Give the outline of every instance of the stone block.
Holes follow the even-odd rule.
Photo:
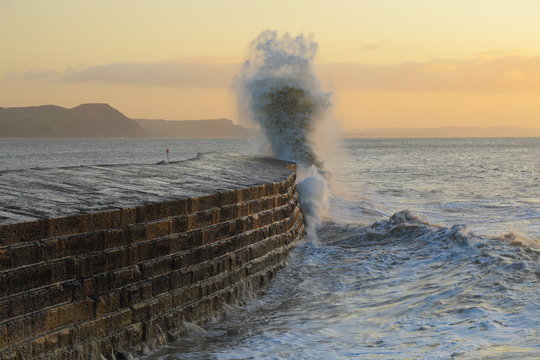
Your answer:
[[[214,208],[218,208],[221,204],[220,199],[220,195],[218,194],[212,194],[203,196],[197,198],[197,211],[200,211],[209,209]]]
[[[159,258],[144,262],[139,265],[141,274],[143,279],[147,279],[161,274],[167,273],[173,270],[173,258],[170,256]]]
[[[220,240],[219,231],[219,226],[210,226],[212,227],[207,227],[202,229],[201,232],[202,240],[202,244],[207,245],[208,245]]]
[[[108,314],[121,308],[120,295],[118,291],[112,291],[105,294],[97,296],[93,296],[92,298],[95,302],[95,312],[97,317],[102,316],[100,315]]]
[[[47,237],[47,219],[28,222],[4,225],[0,225],[0,246],[40,240]]]
[[[0,247],[0,271],[6,270],[29,264],[32,264],[41,261],[41,251],[40,247],[38,243],[32,242],[33,243],[21,244],[14,246]]]
[[[64,217],[56,218],[52,218],[47,220],[47,237],[54,237],[66,235],[75,234],[80,232],[80,224],[77,215]]]
[[[20,341],[34,336],[47,331],[47,327],[45,322],[46,314],[43,310],[42,312],[37,312],[27,316],[18,317],[8,321],[0,325],[0,339],[4,338],[5,345],[14,345]]]
[[[172,243],[172,239],[169,235],[168,237],[159,238],[154,240],[155,252],[156,250],[157,257],[161,257],[166,256],[172,253],[173,248]]]
[[[40,288],[35,290],[31,290],[20,294],[5,298],[0,299],[0,322],[7,320],[11,318],[35,312],[51,306],[72,301],[74,288],[76,285],[76,281],[69,281],[44,288]]]
[[[153,306],[157,306],[158,302],[158,300],[154,299],[150,299],[150,300],[140,303],[136,304],[132,306],[132,317],[134,322],[142,321],[146,321],[152,317],[152,308]]]
[[[128,258],[130,259],[128,264],[134,264],[142,262],[151,259],[156,258],[157,254],[154,241],[146,241],[130,246],[127,250],[129,254]]]
[[[139,321],[127,327],[125,331],[126,331],[126,336],[130,347],[131,346],[136,345],[143,341],[144,335],[144,325],[142,321]]]
[[[120,210],[120,226],[126,226],[130,225],[135,224],[137,219],[136,214],[136,208],[125,208]]]
[[[51,308],[46,311],[45,319],[44,321],[47,330],[52,330],[62,326],[93,318],[96,314],[95,300],[90,299],[86,299],[78,302],[71,303]]]
[[[106,317],[102,317],[87,321],[82,323],[78,326],[81,339],[86,339],[84,340],[89,341],[93,339],[102,337],[106,336],[109,330],[107,326],[108,322]]]
[[[99,274],[108,271],[114,270],[131,264],[131,255],[130,248],[119,248],[105,251],[86,256],[78,257],[77,260],[78,273],[80,277],[87,277]]]
[[[146,224],[135,224],[137,225],[129,226],[127,229],[127,238],[129,242],[131,244],[146,240],[147,239],[146,232],[146,228],[147,230]]]
[[[83,254],[87,254],[99,251],[103,251],[107,248],[105,238],[105,231],[98,231],[96,232],[88,232],[81,234],[70,236],[66,238],[55,239],[51,241],[47,241],[44,245],[44,255],[46,254],[48,259],[53,259],[58,256],[59,250],[64,250],[65,256],[75,256]]]
[[[171,209],[171,202],[165,202],[163,203],[154,203],[136,207],[136,223],[148,222],[169,217],[172,212]]]
[[[104,248],[108,249],[120,247],[128,245],[130,243],[130,239],[129,239],[126,231],[121,228],[110,230],[103,232],[103,238],[94,240],[97,244],[101,243]]]
[[[224,191],[226,192],[222,192],[218,193],[220,197],[220,202],[221,206],[224,206],[233,204],[237,203],[236,196],[236,192],[234,191]]]
[[[136,265],[130,265],[130,266],[122,268],[111,273],[111,289],[117,289],[137,282],[142,280],[143,276],[141,272],[141,268]]]
[[[220,222],[226,221],[230,221],[236,217],[235,209],[236,211],[236,209],[234,205],[226,205],[228,206],[221,207],[219,210],[219,216]]]
[[[170,233],[172,234],[176,234],[186,232],[188,229],[188,217],[186,216],[179,216],[177,217],[173,217],[170,221],[169,228],[170,226]]]
[[[150,240],[170,235],[171,233],[170,225],[170,220],[165,220],[163,221],[159,220],[161,221],[150,222],[152,223],[147,223],[146,228],[146,240]]]
[[[0,298],[32,289],[75,278],[76,274],[75,267],[75,260],[72,258],[64,258],[64,259],[27,266],[10,270],[0,273]]]
[[[192,214],[198,211],[199,211],[199,199],[195,197],[193,198],[189,198],[187,204],[187,214]]]
[[[152,284],[152,296],[154,297],[160,294],[162,294],[170,290],[171,288],[170,282],[170,278],[169,274],[163,274],[153,278],[150,280]]]
[[[188,214],[188,204],[189,200],[186,198],[182,199],[175,200],[170,202],[170,216],[184,216]]]

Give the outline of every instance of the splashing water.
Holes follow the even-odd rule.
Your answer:
[[[202,330],[194,326],[186,336],[140,358],[148,360],[183,359],[199,360],[268,359],[491,359],[540,359],[540,175],[540,138],[517,139],[351,139],[344,141],[345,155],[339,161],[326,163],[332,170],[332,187],[345,168],[352,174],[345,179],[349,192],[363,196],[347,198],[332,194],[328,213],[318,231],[320,240],[302,242],[291,255],[287,266],[274,277],[264,296],[246,306],[229,308],[226,319],[204,325]],[[162,153],[153,153],[154,149],[172,148],[177,156],[191,158],[198,152],[213,150],[219,153],[203,155],[214,159],[210,167],[221,167],[220,153],[248,153],[248,143],[239,140],[175,139],[116,139],[78,140],[8,139],[0,141],[0,167],[43,166],[43,161],[53,161],[60,166],[129,162],[133,156],[138,163],[155,163]],[[51,153],[56,154],[55,159],[39,157]],[[305,200],[317,196],[301,194]],[[311,190],[317,186],[305,186],[302,190]]]
[[[300,35],[293,38],[288,33],[281,37],[274,31],[267,30],[262,33],[251,43],[249,57],[244,64],[240,80],[239,97],[243,109],[245,109],[248,117],[260,125],[270,145],[273,155],[280,159],[296,162],[299,166],[297,182],[301,200],[301,207],[305,217],[307,234],[314,236],[322,214],[327,209],[328,183],[323,171],[323,164],[313,139],[313,134],[318,123],[327,116],[330,105],[330,93],[322,91],[318,79],[313,70],[312,62],[316,55],[317,45],[311,38]]]

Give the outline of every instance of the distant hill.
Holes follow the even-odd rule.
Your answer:
[[[346,131],[343,136],[353,138],[433,138],[456,137],[540,137],[540,129],[514,127],[499,126],[495,127],[450,127],[428,128],[398,128],[376,129],[369,129]]]
[[[53,105],[26,107],[0,108],[0,138],[94,138],[137,137],[186,138],[246,138],[253,134],[253,130],[234,124],[231,120],[223,119],[170,121],[164,120],[130,119],[117,110],[107,104],[83,104],[71,109]]]
[[[225,118],[201,120],[167,120],[131,119],[107,104],[94,104],[81,104],[71,109],[53,105],[26,107],[0,108],[0,138],[104,138],[127,137],[182,138],[245,138],[257,135],[256,130],[237,125],[230,120]],[[369,129],[346,131],[343,137],[373,138],[480,137],[540,137],[540,129],[498,126],[500,127],[450,127],[428,128],[403,128]]]
[[[220,119],[196,120],[164,120],[134,119],[151,137],[172,138],[245,138],[250,136],[254,131],[235,124],[229,119],[222,118]]]
[[[59,106],[52,105],[24,107],[0,108],[0,137],[43,138],[58,137],[85,138],[104,137],[108,138],[117,137],[146,137],[147,133],[138,123],[127,117],[114,108],[107,104],[83,104],[71,109],[67,109]]]

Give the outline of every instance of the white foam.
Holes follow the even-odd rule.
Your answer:
[[[240,107],[246,117],[260,126],[270,146],[272,155],[280,159],[296,162],[299,166],[298,179],[301,207],[305,217],[308,234],[313,235],[327,206],[328,198],[328,179],[322,168],[323,164],[320,152],[314,139],[317,127],[329,120],[329,110],[331,106],[331,94],[322,90],[318,79],[313,70],[312,62],[316,55],[317,45],[311,38],[303,35],[292,37],[287,33],[280,37],[275,31],[268,30],[261,33],[250,45],[248,58],[244,64],[238,85]]]

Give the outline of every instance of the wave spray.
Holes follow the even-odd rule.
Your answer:
[[[327,116],[331,103],[330,93],[322,91],[319,81],[313,70],[313,63],[317,50],[317,43],[310,38],[302,35],[291,37],[288,33],[281,37],[274,31],[268,30],[261,33],[250,45],[248,58],[243,66],[239,84],[239,96],[241,108],[247,113],[247,117],[259,124],[269,143],[273,155],[280,159],[296,162],[298,166],[298,177],[297,181],[301,207],[306,221],[306,230],[309,236],[314,236],[328,201],[328,183],[323,168],[323,164],[313,136],[317,126]]]

